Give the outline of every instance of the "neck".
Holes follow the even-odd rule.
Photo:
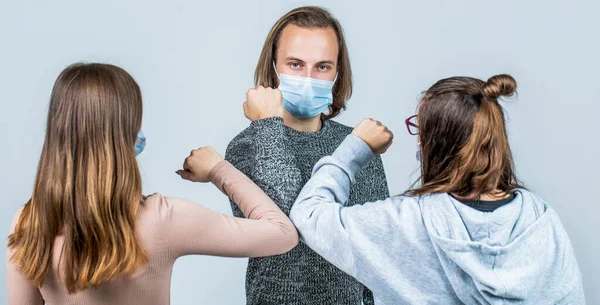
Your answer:
[[[480,195],[479,200],[484,201],[495,201],[504,199],[509,197],[511,195],[510,194],[503,192],[499,190],[496,190],[489,193]],[[465,200],[466,199],[453,193],[452,195],[456,198],[461,200]]]
[[[315,117],[305,119],[301,118],[297,118],[293,116],[288,112],[284,110],[283,120],[285,125],[297,131],[302,132],[315,132],[319,131],[322,127],[322,123],[319,115]]]
[[[480,200],[485,201],[492,201],[501,200],[506,198],[510,196],[510,194],[503,192],[499,190],[497,190],[491,193],[481,195],[481,196]]]

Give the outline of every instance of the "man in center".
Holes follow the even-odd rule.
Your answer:
[[[275,23],[265,41],[255,72],[255,85],[270,88],[278,88],[283,96],[285,111],[275,114],[263,114],[250,118],[253,122],[229,143],[225,158],[262,188],[284,212],[288,214],[300,191],[311,175],[312,168],[319,159],[332,153],[354,129],[331,120],[343,110],[352,93],[352,75],[347,47],[341,25],[327,10],[316,7],[301,7],[288,12]],[[366,287],[325,260],[301,242],[296,248],[283,255],[249,259],[246,280],[247,304],[312,304],[316,305],[361,304],[373,304],[372,294]],[[389,193],[382,162],[378,155],[357,175],[349,196],[348,206],[388,198]],[[232,204],[234,216],[244,217],[236,205]],[[249,90],[247,98],[251,99],[256,90],[272,90],[259,88]]]

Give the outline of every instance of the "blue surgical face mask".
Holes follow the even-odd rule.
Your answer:
[[[421,159],[421,150],[420,143],[417,144],[416,158],[419,162]]]
[[[146,144],[146,139],[142,131],[139,132],[137,138],[135,145],[135,149],[136,155],[137,156],[143,152],[145,148]]]
[[[282,93],[284,100],[284,106],[287,111],[295,117],[300,118],[312,118],[324,112],[333,102],[332,88],[333,88],[335,81],[328,81],[310,78],[280,74],[277,71],[274,63],[272,63],[279,78],[279,89]]]

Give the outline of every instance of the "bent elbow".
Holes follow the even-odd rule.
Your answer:
[[[293,230],[293,234],[290,235],[286,243],[287,247],[284,253],[289,251],[293,249],[298,246],[299,242],[299,236],[298,232],[294,227]]]
[[[297,230],[301,233],[308,228],[311,228],[313,224],[316,219],[315,213],[318,207],[318,205],[313,204],[309,201],[298,201],[290,210],[289,218]]]
[[[288,252],[295,248],[299,243],[299,236],[298,232],[290,220],[282,230],[284,233],[283,237],[279,244],[280,245],[278,254],[283,254]]]

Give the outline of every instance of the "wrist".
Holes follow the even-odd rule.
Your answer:
[[[221,161],[215,163],[209,171],[208,177],[210,182],[211,182],[215,183],[217,178],[220,176],[220,172],[222,172],[224,168],[226,168],[229,164],[230,163],[225,160],[219,160]]]
[[[367,141],[365,137],[358,133],[352,132],[351,134],[362,141],[365,144],[372,150],[371,146]]]
[[[255,121],[266,120],[266,119],[277,118],[282,118],[282,116],[280,115],[264,115],[266,116],[261,116],[256,119]]]
[[[370,146],[356,135],[353,134],[346,137],[344,141],[340,145],[334,152],[332,156],[346,166],[350,170],[349,174],[353,177],[375,156]]]
[[[282,118],[283,116],[283,111],[276,111],[272,112],[266,113],[260,116],[259,117],[257,120],[261,120],[271,118]]]

